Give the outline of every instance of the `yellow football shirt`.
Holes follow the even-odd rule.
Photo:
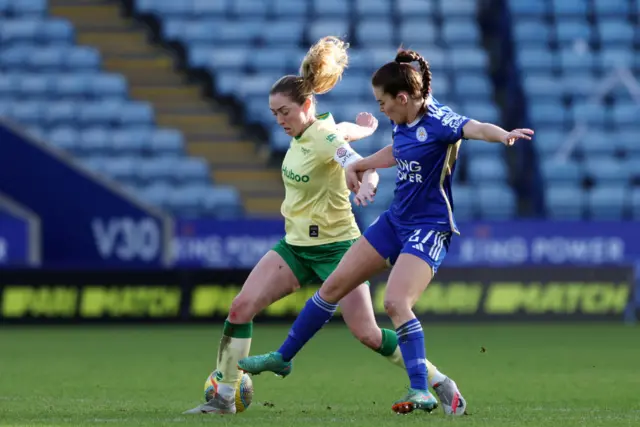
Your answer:
[[[282,175],[285,187],[285,199],[280,210],[285,219],[286,242],[295,246],[313,246],[343,241],[358,238],[360,235],[351,206],[343,168],[335,159],[337,151],[340,155],[343,146],[348,146],[344,139],[338,135],[336,124],[331,114],[327,113],[318,116],[316,121],[303,132],[299,137],[293,138],[282,165]]]

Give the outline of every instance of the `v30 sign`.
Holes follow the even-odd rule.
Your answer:
[[[157,221],[150,218],[135,219],[127,217],[118,217],[114,218],[96,218],[91,222],[91,226],[96,246],[99,254],[105,260],[113,258],[124,261],[139,260],[150,261],[160,256],[162,241],[161,231]]]

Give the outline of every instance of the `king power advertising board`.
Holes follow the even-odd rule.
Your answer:
[[[461,235],[454,237],[443,266],[494,266],[498,267],[536,265],[617,265],[640,261],[640,223],[628,222],[590,222],[510,221],[504,222],[475,222],[460,225]],[[257,262],[284,234],[284,223],[278,220],[240,221],[177,220],[173,248],[175,262],[178,266],[225,268],[252,268]]]

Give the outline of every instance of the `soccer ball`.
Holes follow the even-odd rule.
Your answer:
[[[248,374],[242,373],[236,385],[236,393],[235,397],[236,411],[241,412],[245,411],[250,405],[252,401],[254,390],[251,378]],[[204,395],[207,402],[214,397],[218,387],[218,378],[222,375],[217,371],[213,371],[206,379],[204,387]]]

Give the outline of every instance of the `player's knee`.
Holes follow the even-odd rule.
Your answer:
[[[399,297],[387,296],[384,301],[384,307],[385,311],[390,318],[394,318],[403,316],[407,311],[411,311],[410,305],[405,298]]]
[[[376,350],[381,346],[381,333],[379,329],[373,328],[361,328],[357,329],[352,329],[353,334],[361,343],[369,348]]]
[[[319,292],[320,297],[327,302],[331,303],[336,304],[344,297],[344,292],[340,285],[339,281],[335,280],[328,279],[322,286]]]
[[[229,313],[229,320],[233,323],[247,323],[251,321],[256,314],[256,304],[255,300],[244,295],[240,294],[241,295],[236,296],[232,302]]]

